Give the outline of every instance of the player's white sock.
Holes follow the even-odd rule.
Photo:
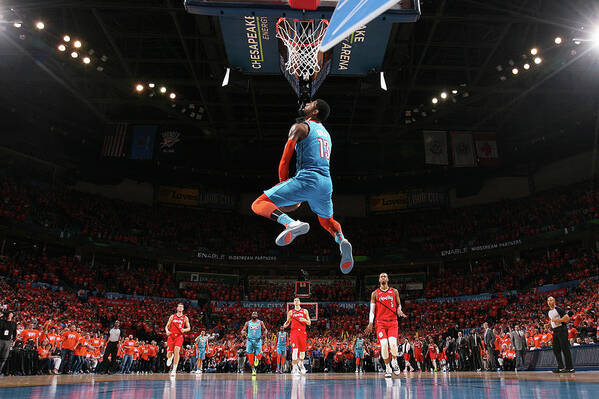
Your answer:
[[[167,358],[166,366],[169,367],[171,366],[174,356],[175,355],[171,356],[170,358]]]

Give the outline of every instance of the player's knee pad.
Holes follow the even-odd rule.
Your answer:
[[[392,356],[397,357],[398,355],[397,337],[389,337],[388,340],[390,351],[392,355]]]
[[[292,351],[292,360],[298,360],[298,349],[296,348],[295,347]]]
[[[381,355],[383,359],[388,359],[389,355],[389,353],[388,340],[385,338],[380,340],[381,350]]]

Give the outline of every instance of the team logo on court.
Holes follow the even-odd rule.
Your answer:
[[[175,153],[174,146],[180,140],[181,133],[174,131],[166,131],[161,133],[162,139],[160,146],[161,150],[165,153]]]

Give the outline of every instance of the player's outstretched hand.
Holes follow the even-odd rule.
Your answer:
[[[397,313],[399,317],[407,318],[407,314],[406,316],[401,310],[398,310],[398,313]]]

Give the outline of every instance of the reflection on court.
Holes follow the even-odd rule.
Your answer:
[[[399,378],[387,379],[378,374],[355,375],[351,374],[318,374],[302,376],[280,375],[260,375],[256,376],[232,374],[179,375],[175,378],[164,374],[149,375],[109,376],[58,376],[12,377],[0,379],[0,397],[13,399],[24,398],[112,398],[116,399],[135,398],[149,399],[158,398],[247,399],[276,399],[281,398],[296,399],[319,398],[352,399],[374,398],[397,399],[445,399],[450,398],[477,399],[482,397],[490,399],[549,398],[599,398],[599,372],[580,372],[575,375],[558,375],[542,372],[530,373],[461,373],[443,374],[417,373]]]

